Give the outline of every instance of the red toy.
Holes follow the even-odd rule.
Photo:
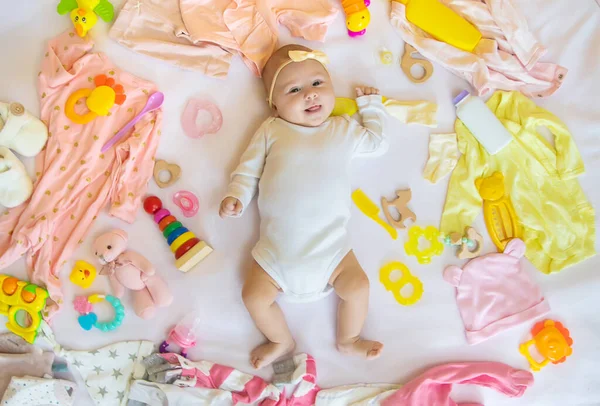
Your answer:
[[[154,216],[154,220],[162,232],[175,256],[176,261],[175,265],[181,272],[187,272],[200,262],[213,251],[211,247],[199,239],[190,231],[181,224],[168,210],[163,208],[162,202],[157,196],[150,196],[145,199],[143,206],[145,211],[149,214]]]

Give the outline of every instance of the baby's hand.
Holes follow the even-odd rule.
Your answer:
[[[379,95],[380,93],[379,89],[371,87],[361,86],[355,88],[357,97],[373,95]]]
[[[227,197],[221,202],[219,214],[221,218],[237,216],[241,214],[242,208],[242,203],[237,199],[233,197]]]

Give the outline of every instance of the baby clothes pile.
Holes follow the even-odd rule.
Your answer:
[[[13,152],[26,157],[32,157],[38,154],[46,143],[48,136],[48,130],[42,122],[24,109],[23,105],[15,102],[11,103],[0,102],[0,205],[9,208],[17,207],[29,198],[33,189],[33,184],[23,164]]]
[[[52,369],[55,356],[53,352],[44,352],[38,347],[29,344],[21,338],[11,333],[0,335],[0,393],[4,393],[0,401],[0,405],[5,406],[46,405],[73,406],[76,386],[73,382],[52,378]]]

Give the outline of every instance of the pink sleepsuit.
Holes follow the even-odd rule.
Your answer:
[[[183,68],[197,70],[209,76],[226,77],[233,55],[240,55],[247,66],[255,75],[259,76],[266,62],[277,46],[278,24],[288,27],[292,35],[313,41],[323,41],[329,26],[337,17],[338,11],[329,0],[151,0],[127,0],[110,31],[110,36],[121,44],[137,52],[167,61]]]
[[[26,253],[31,282],[48,287],[51,298],[60,305],[62,296],[59,271],[85,237],[98,213],[110,202],[110,214],[127,222],[133,222],[147,183],[153,172],[154,156],[159,140],[162,114],[160,110],[147,114],[138,122],[129,136],[103,154],[100,149],[109,139],[144,107],[149,95],[156,91],[155,85],[118,69],[101,53],[90,53],[94,42],[82,39],[70,30],[50,41],[42,62],[42,70],[39,74],[39,92],[41,108],[41,119],[48,125],[49,135],[47,144],[36,160],[37,181],[30,201],[14,209],[6,211],[0,215],[0,269],[7,267]],[[94,77],[102,74],[123,86],[126,99],[122,105],[114,105],[107,116],[99,117],[84,125],[72,123],[65,115],[65,103],[70,94],[80,88],[95,88]],[[74,108],[80,114],[86,111],[84,98]]]

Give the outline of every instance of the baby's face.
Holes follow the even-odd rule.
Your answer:
[[[301,62],[293,62],[286,66],[278,75],[272,98],[279,117],[289,122],[303,126],[312,127],[321,125],[330,115],[335,105],[335,97],[330,76],[322,64],[314,60],[308,60]]]

